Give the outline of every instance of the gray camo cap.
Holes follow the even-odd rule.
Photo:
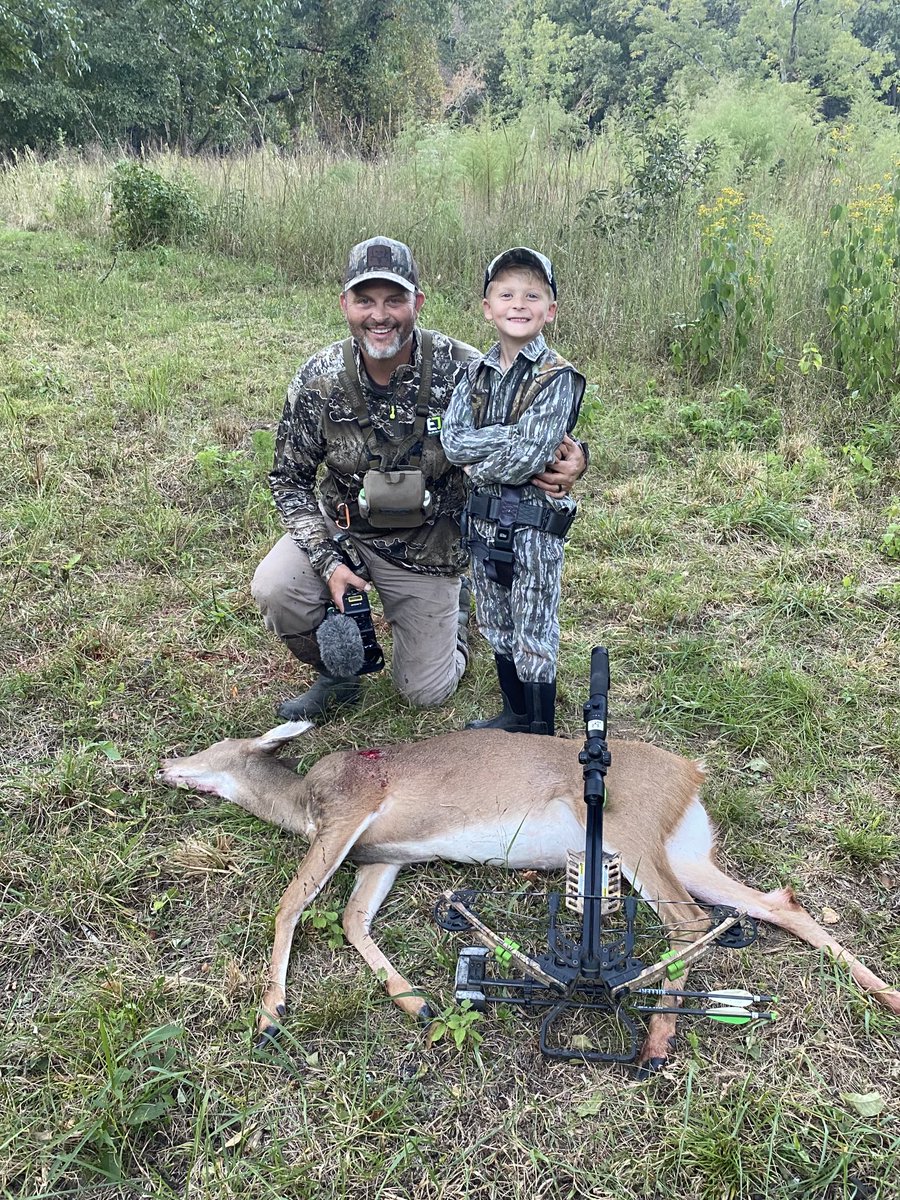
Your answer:
[[[371,280],[381,279],[395,282],[411,292],[419,291],[419,280],[417,268],[409,247],[398,241],[384,237],[375,237],[355,245],[350,252],[344,278],[344,291]]]
[[[542,253],[527,247],[516,247],[505,251],[495,257],[485,271],[483,290],[483,295],[487,294],[488,286],[502,269],[513,266],[526,266],[535,270],[546,279],[554,298],[557,299],[557,287],[551,261]]]

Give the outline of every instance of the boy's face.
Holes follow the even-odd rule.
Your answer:
[[[524,346],[541,332],[545,325],[554,319],[557,305],[547,284],[534,272],[520,267],[501,270],[490,284],[483,302],[485,319],[494,325],[501,341]]]

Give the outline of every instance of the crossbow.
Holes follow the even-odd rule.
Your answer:
[[[435,921],[448,932],[473,934],[480,944],[460,950],[455,977],[455,1001],[480,1012],[493,1002],[546,1011],[540,1027],[540,1049],[546,1056],[557,1059],[630,1063],[638,1056],[638,1014],[667,1013],[708,1018],[728,1026],[775,1020],[777,1013],[769,1007],[776,998],[739,989],[680,990],[675,986],[690,965],[717,946],[735,949],[750,945],[757,936],[756,922],[745,913],[719,905],[710,911],[705,929],[688,945],[669,950],[648,965],[635,954],[641,898],[622,894],[622,871],[619,856],[603,850],[603,811],[606,793],[605,776],[612,760],[607,742],[609,678],[609,658],[605,647],[595,647],[591,656],[590,697],[583,707],[586,740],[579,755],[584,781],[586,824],[584,851],[569,851],[564,896],[556,890],[547,897],[548,919],[545,950],[532,954],[525,951],[517,938],[495,932],[477,912],[483,893],[468,890],[443,892],[435,908]],[[606,1018],[605,1045],[597,1046],[597,1022]],[[577,1028],[589,1028],[589,1034],[571,1032]],[[583,1014],[587,1014],[592,1024],[584,1026]]]

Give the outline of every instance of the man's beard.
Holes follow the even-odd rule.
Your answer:
[[[405,323],[396,327],[392,339],[387,343],[374,343],[370,341],[367,330],[363,327],[359,326],[351,331],[361,345],[366,355],[375,360],[391,359],[400,353],[413,337],[414,322],[407,327]]]

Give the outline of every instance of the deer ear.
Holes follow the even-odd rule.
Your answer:
[[[272,753],[288,742],[302,735],[314,727],[314,723],[307,720],[300,720],[282,724],[270,730],[255,740],[255,748],[265,753]]]

